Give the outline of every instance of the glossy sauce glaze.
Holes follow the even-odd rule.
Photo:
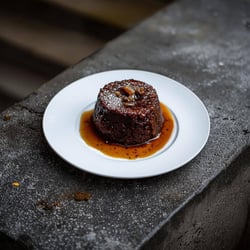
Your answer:
[[[174,126],[174,120],[172,115],[169,109],[161,102],[161,108],[164,119],[164,123],[160,135],[156,138],[150,141],[140,145],[126,147],[121,145],[108,143],[103,140],[101,136],[96,132],[92,122],[92,118],[93,110],[90,110],[83,113],[80,120],[80,134],[85,143],[94,148],[109,156],[116,158],[120,158],[127,159],[131,160],[139,158],[144,158],[152,155],[164,147],[168,141],[172,133]]]

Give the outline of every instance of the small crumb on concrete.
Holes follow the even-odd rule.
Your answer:
[[[20,183],[15,181],[16,182],[12,182],[12,186],[15,187],[19,187],[20,185]]]
[[[4,114],[3,117],[4,122],[5,121],[9,121],[11,119],[11,115],[9,114]]]
[[[74,200],[79,201],[84,201],[82,200],[87,201],[91,198],[91,194],[86,192],[77,192],[75,193],[74,194]]]

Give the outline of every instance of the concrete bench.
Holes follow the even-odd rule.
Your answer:
[[[22,101],[9,108],[0,115],[0,244],[3,249],[234,249],[238,246],[242,249],[249,249],[250,222],[249,217],[250,178],[250,67],[250,1],[215,1],[183,0],[174,3],[118,38],[109,43],[101,50],[63,72]],[[50,100],[58,91],[79,78],[98,72],[120,68],[141,69],[159,73],[179,81],[196,93],[207,107],[211,121],[211,132],[207,144],[197,157],[180,169],[157,177],[132,180],[123,180],[100,177],[76,169],[57,156],[47,143],[42,132],[42,120],[44,111]]]

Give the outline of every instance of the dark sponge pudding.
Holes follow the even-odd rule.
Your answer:
[[[158,96],[155,89],[150,85],[144,82],[132,79],[127,80],[117,81],[106,84],[99,92],[93,115],[93,122],[95,127],[98,132],[107,142],[120,144],[125,146],[129,146],[143,144],[156,137],[160,134],[164,120],[160,106]]]

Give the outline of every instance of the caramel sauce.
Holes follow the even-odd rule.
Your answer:
[[[92,122],[92,118],[93,110],[90,110],[83,113],[80,120],[80,134],[83,140],[90,146],[94,148],[111,157],[128,159],[130,160],[140,158],[144,158],[152,155],[164,147],[168,141],[170,137],[174,127],[174,120],[172,115],[169,109],[162,103],[160,103],[164,119],[164,123],[160,134],[157,138],[150,141],[144,144],[133,146],[126,147],[121,145],[108,143],[103,140],[101,136],[96,132]]]

